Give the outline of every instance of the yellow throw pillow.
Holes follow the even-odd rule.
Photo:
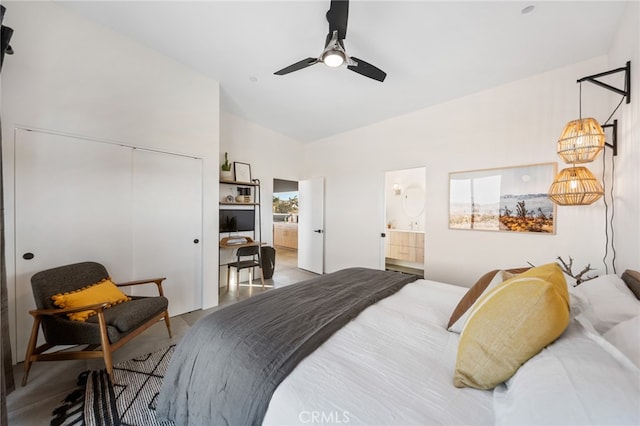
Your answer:
[[[100,282],[78,290],[62,294],[57,294],[50,297],[58,308],[72,308],[101,303],[109,303],[108,307],[117,304],[131,300],[131,298],[121,292],[113,282],[109,279],[105,279]],[[84,321],[89,317],[97,313],[93,310],[88,310],[66,314],[71,320],[78,321]]]
[[[569,324],[569,298],[566,281],[562,272],[556,262],[531,269],[504,282],[480,298],[474,307],[462,331],[459,342],[454,379],[454,386],[459,387],[471,387],[481,389],[490,389],[510,378],[520,366],[561,335]]]

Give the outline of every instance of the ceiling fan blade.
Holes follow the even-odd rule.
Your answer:
[[[356,65],[349,65],[346,67],[350,70],[375,80],[382,82],[386,79],[386,73],[378,68],[362,60],[355,57],[350,58],[358,64]]]
[[[292,72],[297,71],[312,65],[318,63],[318,59],[310,57],[305,59],[284,68],[274,73],[276,75],[284,75]]]
[[[338,31],[338,40],[342,40],[346,38],[348,17],[349,1],[347,0],[331,0],[330,8],[326,14],[327,21],[329,22],[329,34],[332,34],[334,31]]]

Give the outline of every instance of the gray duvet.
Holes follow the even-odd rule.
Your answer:
[[[299,362],[318,347],[335,332],[370,305],[394,293],[406,284],[415,280],[415,276],[363,268],[350,268],[255,296],[215,312],[199,321],[179,343],[164,379],[156,410],[159,418],[174,420],[177,425],[261,425],[273,393],[277,387]]]

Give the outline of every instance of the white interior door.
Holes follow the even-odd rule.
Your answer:
[[[134,279],[166,277],[162,287],[169,300],[169,313],[173,316],[199,309],[202,305],[201,240],[202,226],[202,160],[194,158],[144,150],[134,149],[133,182],[133,227]],[[143,295],[156,295],[154,285],[132,288],[132,294]]]
[[[72,263],[91,260],[103,263],[114,277],[130,274],[132,264],[130,207],[131,203],[131,150],[120,146],[33,131],[17,130],[15,140],[15,263],[16,326],[15,360],[23,360],[32,323],[28,310],[35,308],[30,283],[31,275],[41,270]]]
[[[300,181],[298,188],[299,193],[298,256],[298,267],[319,274],[324,274],[324,178],[315,178],[313,179]]]

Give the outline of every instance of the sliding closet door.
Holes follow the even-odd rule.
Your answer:
[[[202,209],[202,160],[189,157],[134,149],[133,180],[133,228],[134,276],[138,278],[167,277],[162,287],[169,300],[169,311],[172,316],[199,309],[202,305],[201,255]],[[134,294],[143,295],[153,294],[152,289],[136,288]]]
[[[32,322],[28,310],[35,308],[30,285],[30,277],[38,271],[70,263],[91,260],[103,263],[114,277],[129,275],[132,267],[131,228],[131,149],[120,146],[33,131],[17,130],[15,141],[15,191],[16,299],[17,361],[23,359]]]
[[[16,322],[12,325],[16,331],[16,362],[23,359],[32,323],[28,310],[35,308],[30,283],[31,276],[38,271],[66,264],[90,260],[104,264],[116,282],[145,278],[168,277],[163,286],[169,300],[170,314],[175,315],[201,308],[202,301],[201,255],[202,205],[202,160],[181,156],[135,149],[130,147],[34,131],[17,130],[15,142]],[[141,295],[157,295],[154,285],[132,288],[126,292]]]

